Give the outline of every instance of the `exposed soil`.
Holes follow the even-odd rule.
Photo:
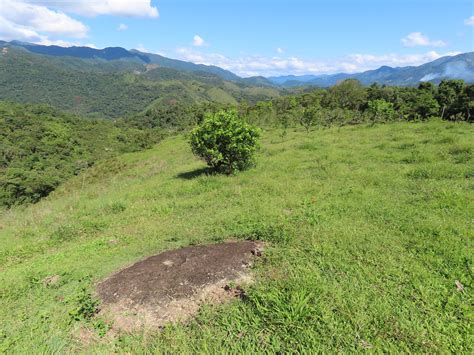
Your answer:
[[[261,255],[261,244],[250,241],[224,243],[204,246],[193,246],[164,252],[141,261],[114,274],[97,285],[97,293],[103,304],[101,313],[112,320],[115,328],[130,331],[144,326],[159,327],[168,322],[185,320],[197,312],[202,302],[221,302],[237,297],[242,296],[243,290],[239,285],[251,282],[248,268],[255,257]]]

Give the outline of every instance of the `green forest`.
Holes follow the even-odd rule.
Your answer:
[[[54,190],[60,183],[90,167],[99,160],[103,160],[125,152],[135,151],[149,147],[159,139],[159,135],[151,136],[150,132],[132,128],[120,127],[112,121],[95,119],[85,119],[71,114],[67,114],[47,105],[24,105],[5,102],[0,102],[0,205],[6,207],[27,202],[36,202]]]
[[[0,55],[0,99],[22,103],[36,103],[49,104],[60,109],[83,116],[101,118],[116,118],[141,112],[147,107],[166,106],[178,103],[189,105],[212,101],[227,104],[235,104],[243,100],[254,102],[280,96],[280,90],[271,87],[250,85],[242,83],[227,81],[214,74],[203,72],[186,72],[154,65],[144,66],[134,62],[116,61],[107,62],[98,60],[92,61],[69,57],[54,58],[31,54],[21,50],[10,48],[7,55]]]

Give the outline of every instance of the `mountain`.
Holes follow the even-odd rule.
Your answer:
[[[443,57],[431,62],[418,66],[399,67],[395,68],[384,66],[377,69],[353,74],[341,73],[329,75],[279,76],[281,77],[268,77],[269,81],[275,84],[287,87],[307,85],[326,87],[334,85],[338,82],[349,78],[358,80],[365,85],[369,85],[375,82],[380,84],[404,86],[415,86],[424,81],[429,81],[434,83],[438,83],[443,79],[462,79],[468,82],[474,82],[474,52],[470,52],[452,56]]]
[[[283,85],[288,82],[304,82],[302,83],[308,82],[316,78],[318,78],[318,76],[314,75],[302,75],[298,76],[294,75],[286,75],[282,76],[276,76],[268,77],[267,79],[271,82],[278,85]]]
[[[167,58],[160,55],[142,52],[134,49],[129,50],[119,47],[109,47],[102,49],[98,49],[87,47],[79,47],[75,46],[69,47],[62,47],[53,45],[49,46],[39,45],[17,41],[7,42],[0,41],[0,45],[4,45],[8,44],[13,46],[22,48],[32,53],[60,57],[70,57],[84,59],[101,59],[107,61],[131,61],[143,64],[154,64],[162,67],[191,72],[200,71],[208,72],[217,75],[226,80],[240,80],[241,78],[231,72],[215,66],[211,66]]]
[[[115,118],[141,112],[149,108],[162,105],[188,104],[197,104],[207,102],[215,102],[223,104],[234,104],[243,100],[251,102],[279,97],[281,90],[274,87],[264,78],[250,79],[243,79],[221,68],[190,63],[167,58],[158,55],[126,50],[122,48],[108,48],[101,50],[84,47],[65,48],[54,46],[42,46],[16,42],[0,42],[0,100],[8,100],[21,103],[46,103],[67,111],[87,116]]]

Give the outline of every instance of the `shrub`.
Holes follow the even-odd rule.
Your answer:
[[[312,127],[316,124],[319,117],[319,111],[317,107],[312,106],[312,107],[305,108],[301,117],[300,120],[301,125],[305,128],[306,132],[308,133],[310,132]]]
[[[375,99],[377,100],[372,100],[368,102],[368,111],[371,118],[372,122],[377,122],[390,121],[395,120],[396,116],[396,112],[395,112],[393,103],[386,101],[382,99]]]
[[[253,165],[254,161],[254,154],[258,146],[258,140],[260,136],[260,130],[239,118],[235,110],[228,110],[206,115],[201,125],[196,128],[191,132],[190,139],[190,143],[193,153],[203,159],[213,170],[227,174],[232,174],[240,170],[243,170]]]
[[[76,321],[85,320],[89,320],[95,315],[99,312],[99,301],[92,296],[91,292],[86,289],[87,288],[82,288],[80,293],[76,297],[75,304],[75,308],[70,311],[69,313],[72,319]]]

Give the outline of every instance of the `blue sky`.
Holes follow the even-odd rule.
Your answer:
[[[45,44],[75,45],[89,45],[97,47],[120,46],[206,64],[218,65],[244,76],[256,75],[313,74],[362,71],[385,65],[395,66],[416,65],[447,55],[473,51],[474,2],[469,0],[362,0],[358,1],[340,0],[311,1],[307,0],[157,0],[78,0],[74,1],[46,0],[0,0],[0,39],[16,39]]]

